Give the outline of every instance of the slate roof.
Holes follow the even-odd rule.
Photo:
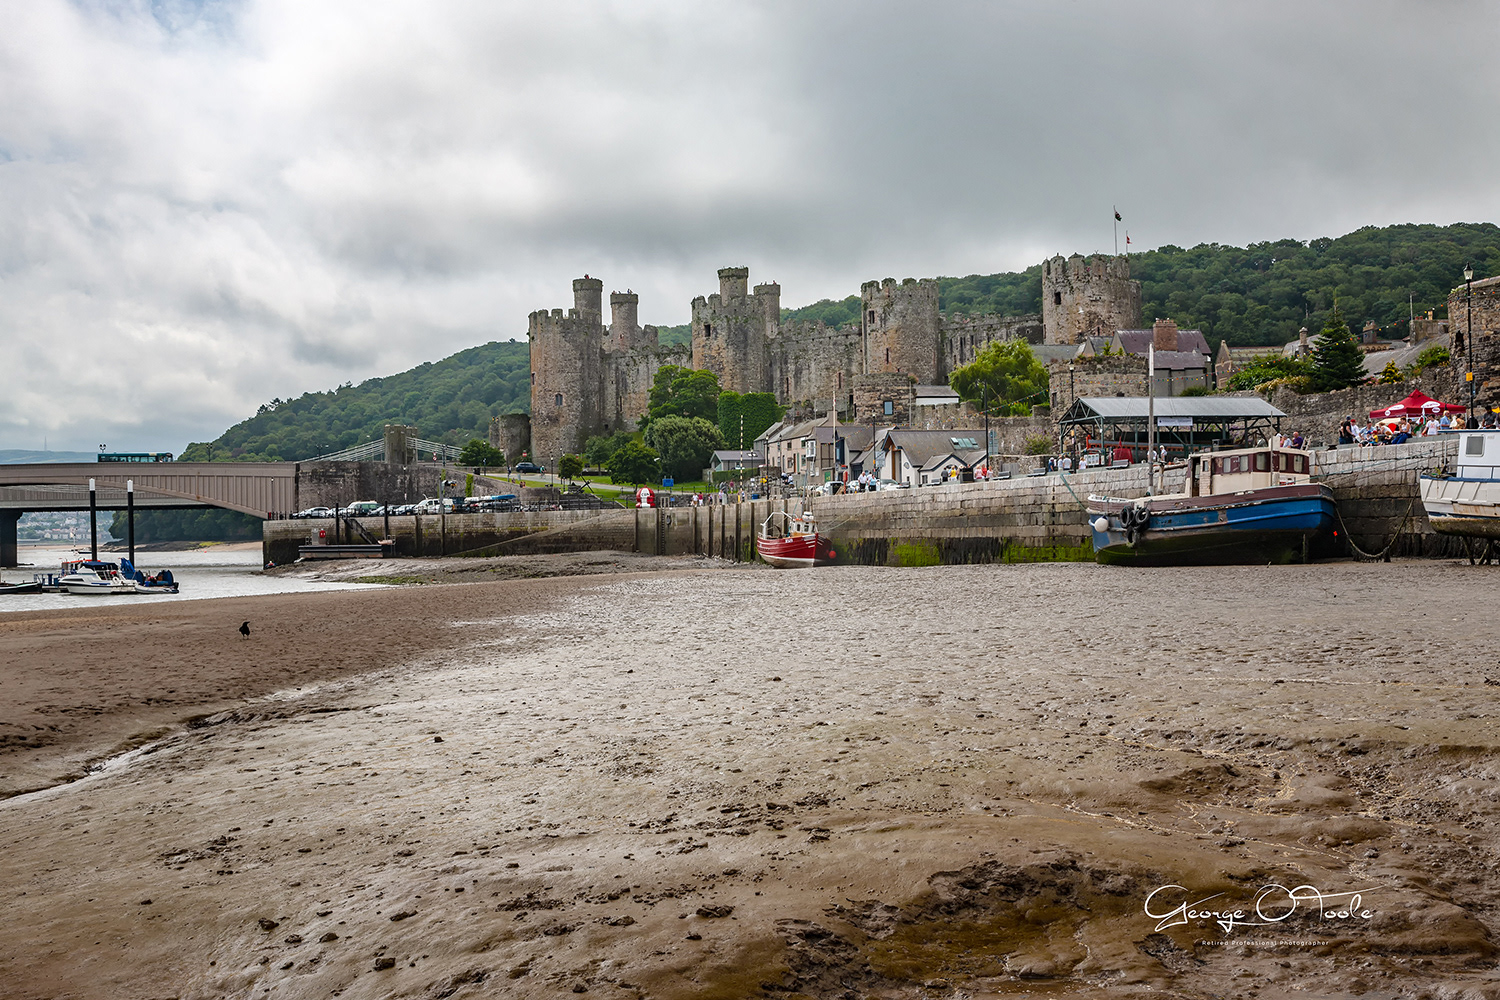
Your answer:
[[[891,448],[900,448],[913,465],[924,469],[929,467],[935,460],[940,461],[951,455],[959,455],[977,452],[982,459],[984,452],[984,447],[973,448],[967,445],[968,441],[983,443],[984,429],[936,430],[893,430],[888,433]]]
[[[1144,355],[1149,347],[1154,341],[1154,329],[1115,331],[1126,353]],[[1177,333],[1178,351],[1194,351],[1205,356],[1211,353],[1202,330],[1185,330],[1179,329]]]

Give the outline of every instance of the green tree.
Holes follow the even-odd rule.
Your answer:
[[[478,438],[472,438],[466,444],[460,453],[457,462],[459,466],[476,467],[497,467],[506,465],[504,454],[486,441]]]
[[[950,384],[963,399],[976,403],[983,402],[990,413],[1025,415],[1030,413],[1030,407],[1047,399],[1049,378],[1047,369],[1037,361],[1025,340],[1013,339],[992,343],[984,348],[972,362],[954,371],[950,378]]]
[[[720,391],[717,375],[707,370],[696,370],[674,365],[664,365],[655,375],[649,394],[649,411],[642,423],[643,429],[652,421],[668,416],[694,417],[713,421],[717,419],[717,401]]]
[[[1365,381],[1367,377],[1362,365],[1363,357],[1357,340],[1345,321],[1339,305],[1335,303],[1314,346],[1311,373],[1313,389],[1320,392],[1342,389]]]
[[[263,522],[260,518],[227,509],[209,508],[177,510],[137,510],[135,517],[135,539],[137,543],[172,541],[231,541],[259,539]],[[116,510],[109,528],[110,535],[124,540],[128,534],[128,512]]]
[[[1451,353],[1447,347],[1439,345],[1433,345],[1423,350],[1412,365],[1410,370],[1413,375],[1419,374],[1428,367],[1447,364],[1451,361]]]
[[[657,452],[638,441],[632,440],[612,454],[605,466],[614,481],[636,485],[653,482],[659,479],[660,464]]]
[[[1227,387],[1232,390],[1253,390],[1263,384],[1276,380],[1308,376],[1311,366],[1305,360],[1277,355],[1258,358],[1232,374]]]
[[[582,474],[584,467],[583,459],[578,454],[565,454],[560,457],[558,463],[558,474],[566,480],[571,481],[577,478]]]
[[[1394,361],[1388,361],[1381,373],[1378,380],[1380,384],[1392,384],[1402,381],[1405,377],[1403,373],[1398,368]]]
[[[736,449],[749,449],[758,436],[784,416],[785,408],[778,404],[773,393],[753,393],[741,394],[726,390],[720,393],[717,405],[718,424],[723,440]]]
[[[596,435],[589,437],[585,443],[582,456],[588,467],[603,468],[614,453],[634,438],[630,432],[621,430],[607,435]]]
[[[681,480],[697,480],[711,460],[713,450],[725,447],[719,428],[707,420],[697,417],[665,416],[651,422],[645,434],[645,442],[659,454],[664,475]]]

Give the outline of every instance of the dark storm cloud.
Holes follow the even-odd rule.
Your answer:
[[[854,292],[863,278],[1019,269],[1051,253],[1110,249],[1110,207],[1118,203],[1137,247],[1332,235],[1363,224],[1495,219],[1499,67],[1488,57],[1500,35],[1496,4],[908,3],[606,4],[67,3],[42,0],[13,7],[0,40],[0,320],[12,364],[0,402],[0,447],[91,446],[102,440],[152,451],[210,437],[266,400],[391,372],[489,339],[523,338],[529,310],[568,304],[570,279],[586,271],[641,293],[644,322],[684,322],[690,297],[713,290],[715,267],[748,263],[756,280],[780,280],[788,305]]]

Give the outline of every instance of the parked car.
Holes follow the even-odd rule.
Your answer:
[[[314,507],[292,514],[291,518],[296,519],[331,518],[334,512],[329,508],[325,507]]]
[[[521,462],[514,467],[514,471],[518,473],[533,474],[541,474],[546,470],[542,467],[532,462]]]
[[[426,515],[446,512],[452,512],[454,502],[452,498],[426,498],[415,505],[414,513]]]
[[[900,482],[890,479],[881,479],[877,481],[877,490],[882,491],[898,489],[906,489],[910,488],[910,484],[906,482]]]
[[[368,500],[351,502],[343,508],[343,512],[350,516],[361,517],[370,516],[382,506],[378,501]]]

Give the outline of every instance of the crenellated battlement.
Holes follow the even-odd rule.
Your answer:
[[[573,280],[573,308],[535,311],[529,315],[528,334],[532,347],[532,441],[534,458],[549,465],[562,454],[576,452],[590,435],[634,426],[648,406],[650,385],[663,364],[680,364],[716,372],[725,391],[772,393],[783,403],[822,413],[831,403],[846,412],[853,405],[855,379],[892,378],[923,384],[943,384],[952,370],[971,361],[988,344],[1008,339],[1071,344],[1084,334],[1139,327],[1140,293],[1126,258],[1075,255],[1043,262],[1043,313],[1038,316],[942,316],[937,280],[889,277],[860,284],[860,317],[842,325],[781,321],[781,286],[774,281],[751,285],[748,266],[719,268],[717,292],[692,297],[690,347],[661,347],[656,328],[639,324],[639,296],[631,290],[611,292],[607,327],[603,313],[603,281],[588,275]]]
[[[1046,330],[1046,342],[1053,344],[1073,344],[1088,336],[1112,334],[1116,329],[1134,329],[1140,325],[1141,296],[1140,283],[1130,278],[1129,257],[1108,257],[1100,254],[1090,258],[1075,254],[1065,259],[1060,255],[1043,262],[1042,275],[1043,323]]]

